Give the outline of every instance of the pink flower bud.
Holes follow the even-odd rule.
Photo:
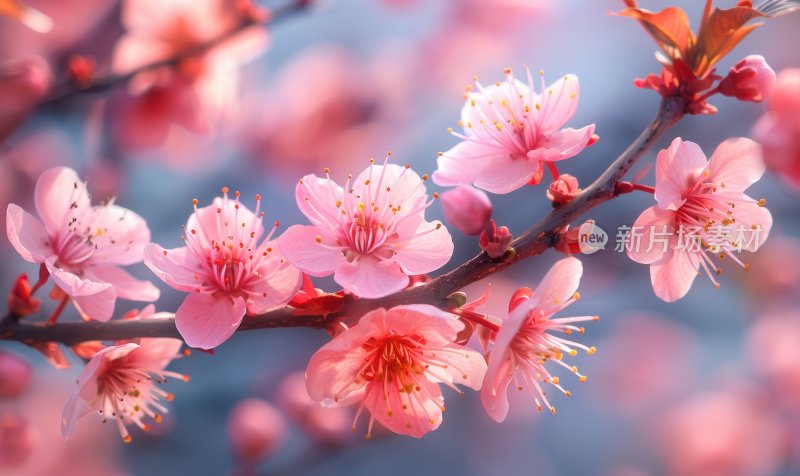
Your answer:
[[[6,410],[0,413],[0,467],[5,469],[22,466],[29,458],[33,450],[35,437],[34,430],[28,422],[19,415],[12,411]]]
[[[548,199],[552,201],[553,205],[562,205],[570,201],[581,192],[578,181],[575,177],[567,174],[561,174],[558,178],[553,181],[546,193]]]
[[[467,185],[462,185],[444,193],[440,196],[445,219],[452,225],[467,235],[478,236],[488,224],[492,211],[492,204],[487,194],[482,191]]]
[[[260,399],[251,398],[240,401],[232,411],[228,421],[227,432],[229,441],[236,456],[244,462],[252,463],[265,459],[284,441],[286,432],[286,424],[283,415],[272,405]]]
[[[11,352],[0,350],[0,399],[12,399],[20,396],[27,388],[31,380],[32,372],[28,363],[21,356]]]
[[[507,227],[504,226],[497,228],[495,221],[491,219],[481,235],[479,241],[479,246],[492,258],[499,258],[503,256],[508,249],[513,239],[513,237]]]
[[[277,397],[278,403],[291,419],[300,426],[317,442],[330,446],[339,446],[352,440],[352,427],[353,415],[348,407],[324,407],[309,396],[306,386],[304,372],[296,372],[287,376],[279,386]]]
[[[719,90],[721,94],[734,97],[744,101],[760,102],[770,95],[776,81],[775,73],[766,62],[763,56],[757,55],[749,55],[736,64],[719,84]]]

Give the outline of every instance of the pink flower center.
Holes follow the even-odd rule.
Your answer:
[[[422,374],[424,370],[424,365],[421,361],[421,349],[424,345],[425,339],[419,336],[403,336],[393,335],[382,340],[377,339],[373,337],[363,344],[362,348],[367,351],[370,357],[366,359],[366,364],[360,375],[367,381],[385,381],[390,382],[407,380],[402,377],[411,373]],[[409,394],[414,388],[413,382],[403,386]]]
[[[235,202],[230,205],[227,187],[222,190],[224,195],[222,207],[216,208],[214,223],[197,210],[197,201],[193,200],[195,211],[194,216],[199,227],[189,229],[185,236],[186,243],[190,251],[199,257],[209,280],[202,283],[203,287],[210,287],[212,292],[218,290],[232,294],[242,291],[255,281],[262,278],[259,270],[263,260],[267,258],[273,250],[267,245],[278,224],[277,222],[262,242],[258,242],[263,230],[263,221],[264,213],[260,212],[261,196],[256,196],[256,210],[254,214],[248,212],[240,214],[239,192],[235,192]]]
[[[134,357],[136,350],[127,355],[113,360],[103,360],[97,374],[97,395],[94,406],[105,419],[110,418],[116,420],[121,435],[126,443],[132,440],[125,425],[132,422],[146,432],[151,427],[143,421],[147,416],[157,423],[162,422],[162,416],[168,410],[159,402],[163,399],[170,401],[175,397],[160,388],[155,384],[166,382],[166,376],[188,381],[188,376],[157,368],[148,368]]]

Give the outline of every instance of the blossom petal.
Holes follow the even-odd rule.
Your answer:
[[[114,309],[117,295],[111,284],[78,277],[74,274],[48,263],[47,268],[56,285],[72,298],[74,305],[84,319],[91,319],[105,322],[111,319]]]
[[[94,278],[100,282],[110,283],[120,298],[137,301],[150,302],[156,301],[160,295],[160,290],[149,281],[137,279],[120,267],[112,265],[103,265],[101,266],[93,266],[86,271],[86,276]]]
[[[730,138],[721,143],[716,149],[709,160],[708,169],[710,180],[717,184],[724,184],[724,191],[743,191],[760,179],[766,169],[762,156],[761,145],[747,138]]]
[[[733,234],[737,235],[741,229],[746,239],[741,248],[751,252],[756,252],[767,239],[773,222],[771,214],[767,208],[758,206],[757,203],[746,200],[752,200],[749,196],[744,195],[745,201],[739,202],[734,210],[734,216],[736,220],[733,226]]]
[[[538,159],[544,161],[552,161],[570,158],[578,154],[586,148],[595,129],[595,125],[591,124],[580,129],[568,128],[562,129],[555,132],[546,137],[540,144],[543,148],[554,149],[558,152],[557,155],[550,153]],[[527,157],[532,158],[530,152]]]
[[[521,313],[526,314],[534,304],[548,306],[560,306],[573,297],[578,288],[583,269],[581,261],[576,258],[569,257],[560,260],[553,265],[533,292],[533,297],[520,305],[512,312],[512,315]]]
[[[334,272],[339,264],[345,259],[342,251],[337,242],[338,235],[335,231],[321,227],[298,225],[292,225],[276,240],[280,252],[287,260],[304,272],[313,276],[321,277],[329,275]]]
[[[464,324],[453,314],[443,311],[433,306],[424,304],[397,306],[384,313],[367,314],[361,319],[365,325],[372,325],[377,329],[387,333],[392,332],[403,335],[417,335],[424,336],[427,342],[433,345],[448,345],[456,339],[458,333],[464,328]]]
[[[69,219],[74,218],[80,218],[91,212],[90,200],[85,183],[81,181],[75,171],[67,167],[56,167],[46,170],[37,181],[34,193],[36,210],[39,216],[50,234],[62,233],[66,232]]]
[[[150,242],[150,231],[145,220],[133,211],[111,204],[93,207],[93,217],[92,222],[89,226],[93,233],[92,239],[96,246],[96,250],[91,257],[91,262],[99,264],[103,263],[125,265],[141,262],[145,245]]]
[[[269,259],[264,259],[259,268],[253,275],[259,277],[243,288],[250,294],[247,299],[247,314],[260,314],[274,307],[287,303],[295,295],[302,285],[302,275],[299,269],[276,254]]]
[[[445,376],[449,377],[448,382],[460,385],[465,385],[475,390],[480,390],[486,373],[487,367],[486,361],[481,354],[463,345],[451,344],[440,348],[444,351],[439,352],[434,350],[435,357],[428,358],[428,361],[434,361],[439,365],[444,364],[445,367],[438,371],[437,375]]]
[[[416,275],[429,273],[444,266],[452,256],[454,247],[452,238],[447,228],[438,222],[424,223],[414,232],[410,232],[411,236],[417,235],[416,237],[396,245],[396,251],[391,260],[399,264],[402,270],[407,274]]]
[[[406,392],[399,382],[388,383],[385,388],[382,383],[374,383],[367,385],[367,390],[364,396],[364,404],[378,421],[388,429],[396,433],[420,438],[429,432],[438,428],[442,421],[442,409],[444,402],[439,385],[424,379],[420,379],[416,382],[419,389],[412,385],[410,392]]]
[[[509,409],[509,405],[507,393],[508,386],[513,377],[513,371],[510,360],[506,358],[495,357],[495,350],[489,356],[489,366],[485,376],[481,392],[481,400],[484,408],[488,415],[494,420],[498,422],[503,422],[507,415]],[[492,359],[497,359],[498,364],[492,365]]]
[[[240,297],[232,297],[225,295],[215,296],[211,294],[194,292],[188,295],[175,314],[175,325],[188,346],[197,348],[210,349],[217,347],[231,337],[240,324],[245,313],[245,300]]]
[[[541,132],[548,135],[558,130],[573,117],[577,109],[579,100],[579,80],[577,76],[572,74],[567,74],[560,79],[553,82],[543,91],[539,97],[539,101],[541,105],[537,122],[541,128]]]
[[[655,294],[661,299],[667,302],[674,302],[685,296],[689,290],[698,272],[701,257],[693,256],[693,252],[685,250],[675,250],[658,262],[651,264],[650,269],[651,281]]]
[[[509,152],[497,147],[470,140],[466,140],[458,144],[437,158],[437,169],[432,176],[434,183],[441,186],[453,186],[471,183],[476,180],[484,169],[497,159],[508,158]]]
[[[687,195],[708,163],[702,150],[697,144],[682,140],[679,136],[671,143],[670,147],[659,152],[656,163],[656,186],[655,197],[661,209],[676,210],[685,203]]]
[[[357,325],[330,342],[336,342],[336,349],[324,346],[313,355],[306,370],[306,378],[307,390],[312,399],[319,401],[328,406],[337,404],[364,386],[363,380],[359,381],[357,377],[363,366],[363,361],[366,351],[359,345],[350,345],[353,341],[358,341],[363,334],[359,333],[349,336],[351,330],[360,327]],[[347,342],[341,342],[339,338],[347,336]]]
[[[32,215],[26,212],[20,207],[14,204],[8,204],[6,219],[7,236],[12,245],[19,254],[27,261],[37,263],[44,263],[47,258],[55,255],[52,249],[49,245],[49,236],[42,222]]]
[[[333,227],[338,226],[340,210],[337,204],[341,204],[344,194],[343,189],[328,178],[321,178],[311,174],[302,178],[296,186],[295,191],[295,197],[298,208],[314,225],[325,227]]]
[[[627,242],[633,241],[627,252],[629,258],[636,262],[643,264],[651,264],[663,258],[668,249],[658,242],[656,235],[663,233],[674,233],[674,212],[654,206],[644,210],[633,225]],[[668,243],[670,238],[666,237]]]
[[[202,280],[205,273],[187,247],[178,248],[167,250],[155,244],[147,244],[144,249],[143,256],[145,265],[157,276],[168,285],[180,291],[190,292],[202,286]]]
[[[335,281],[346,290],[361,297],[368,298],[380,298],[401,290],[408,285],[409,279],[407,275],[403,273],[399,265],[390,261],[382,261],[365,254],[352,262],[343,261],[337,266],[334,276]]]
[[[475,186],[490,192],[498,194],[502,194],[509,193],[522,187],[527,184],[539,169],[539,160],[526,157],[513,158],[508,155],[496,158],[490,162],[488,166],[484,168],[474,182]]]

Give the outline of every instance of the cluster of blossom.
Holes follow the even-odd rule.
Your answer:
[[[332,276],[344,294],[375,300],[400,292],[446,264],[453,254],[453,240],[443,223],[426,219],[426,210],[431,204],[425,183],[429,177],[390,162],[373,163],[342,186],[329,176],[306,175],[296,184],[295,201],[310,225],[294,225],[275,238],[279,223],[265,227],[260,195],[252,211],[225,187],[209,206],[195,208],[183,228],[184,246],[170,250],[152,242],[145,219],[112,201],[93,206],[85,184],[71,168],[57,167],[43,173],[33,193],[38,218],[12,203],[7,210],[7,237],[23,259],[40,265],[40,279],[32,288],[21,279],[12,293],[11,314],[16,321],[39,309],[33,294],[51,278],[57,307],[48,322],[53,324],[70,301],[84,320],[110,321],[118,298],[144,302],[156,302],[160,292],[151,282],[136,279],[121,267],[142,262],[165,284],[188,295],[173,315],[177,329],[187,346],[211,350],[229,339],[244,320],[282,306],[325,310],[323,300],[331,295],[316,291],[308,277]],[[504,421],[508,411],[508,385],[529,393],[539,409],[555,413],[544,384],[570,396],[552,370],[561,367],[585,382],[586,377],[564,360],[582,350],[592,355],[595,349],[564,337],[585,332],[579,323],[596,320],[597,316],[554,317],[579,298],[577,289],[583,270],[580,260],[570,256],[555,263],[535,289],[521,287],[510,297],[507,316],[487,316],[477,311],[486,298],[444,309],[422,304],[372,309],[313,354],[305,374],[309,396],[327,405],[356,405],[356,421],[365,409],[369,414],[368,437],[375,421],[397,433],[419,437],[440,426],[445,408],[441,384],[461,393],[460,384],[480,391],[484,407],[493,420]],[[501,195],[545,180],[545,168],[553,177],[546,194],[556,208],[567,205],[583,194],[575,177],[558,173],[555,163],[573,157],[597,141],[594,124],[578,129],[564,127],[578,109],[578,77],[567,74],[546,87],[542,71],[538,94],[529,69],[520,82],[507,67],[504,81],[485,87],[477,80],[467,90],[460,121],[464,134],[451,132],[462,141],[439,156],[433,181],[440,186],[458,186],[442,195],[446,220],[467,235],[480,235],[478,244],[491,259],[503,260],[512,242],[510,231],[492,220],[492,204],[485,191]],[[643,211],[633,225],[646,240],[662,240],[665,246],[627,247],[630,259],[649,266],[654,294],[668,302],[682,298],[702,271],[718,287],[719,261],[728,258],[747,269],[733,251],[757,251],[767,238],[773,221],[763,202],[744,193],[765,172],[759,144],[745,138],[727,139],[708,160],[698,145],[678,138],[656,158],[655,205]],[[89,361],[63,411],[62,433],[71,436],[77,419],[92,410],[116,421],[124,441],[129,441],[128,424],[146,430],[167,411],[162,402],[173,398],[157,385],[168,377],[189,379],[165,368],[184,353],[179,339],[142,338],[110,343],[88,342],[72,346],[73,353]],[[713,78],[711,66],[723,55],[693,66],[691,82],[682,76],[683,63],[676,47],[661,47],[674,55],[666,70],[677,83],[657,84],[662,95],[684,99],[688,112],[711,112],[700,90],[691,85]],[[764,61],[747,57],[713,91],[757,102],[768,96],[775,76]],[[151,92],[184,81],[186,72],[210,71],[190,62],[171,71],[167,82],[153,74],[130,83]],[[713,234],[713,230],[734,225],[761,232],[751,240]],[[147,40],[131,38],[127,47],[173,51],[143,34]],[[625,13],[649,25],[655,20],[631,1]],[[685,248],[680,230],[696,229],[700,247]],[[64,363],[57,344],[36,344],[54,362]],[[149,307],[122,319],[173,317]],[[149,18],[132,16],[127,24],[150,28]],[[474,330],[484,352],[467,347]]]

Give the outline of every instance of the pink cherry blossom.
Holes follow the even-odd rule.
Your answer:
[[[119,266],[141,262],[143,248],[150,239],[150,232],[144,219],[130,210],[117,206],[113,199],[102,205],[92,206],[86,184],[80,180],[74,170],[63,166],[46,170],[37,181],[34,193],[38,219],[13,203],[8,205],[6,223],[8,238],[18,253],[27,261],[45,265],[56,285],[68,295],[83,318],[107,321],[112,317],[117,297],[138,301],[155,301],[159,296],[159,291],[151,282],[137,280]]]
[[[350,407],[336,406],[322,406],[309,396],[306,386],[305,376],[303,372],[295,372],[286,376],[279,385],[277,392],[277,401],[288,417],[303,429],[312,438],[317,442],[329,446],[341,446],[353,440],[351,431],[353,414]]]
[[[484,192],[467,185],[463,185],[441,194],[441,202],[445,219],[463,233],[467,235],[479,235],[484,229],[491,218],[492,206],[490,199]]]
[[[128,98],[119,97],[112,105],[112,112],[119,118],[113,130],[125,147],[152,147],[160,145],[165,139],[171,124],[178,124],[195,133],[208,133],[215,121],[233,112],[239,81],[239,67],[262,52],[267,42],[267,35],[264,29],[253,25],[206,51],[186,57],[174,68],[161,68],[136,75],[131,81]],[[165,2],[156,0],[125,0],[122,9],[122,23],[126,31],[114,47],[113,71],[124,74],[146,64],[170,58],[199,46],[237,28],[244,20],[244,12],[238,8],[235,0],[178,0]]]
[[[723,95],[736,97],[737,99],[745,101],[760,102],[768,98],[776,82],[775,73],[767,63],[764,57],[760,55],[749,55],[740,61],[730,70],[728,74],[719,84],[718,88]]]
[[[266,458],[280,446],[286,438],[287,431],[285,418],[274,406],[263,400],[255,398],[249,398],[241,401],[235,406],[229,417],[227,427],[227,434],[229,442],[235,454],[243,464],[251,464],[256,463]]]
[[[187,381],[189,377],[166,369],[170,362],[181,355],[182,342],[178,339],[166,338],[143,338],[135,342],[119,343],[102,349],[93,356],[78,378],[77,387],[64,406],[61,423],[62,436],[69,439],[74,433],[77,420],[88,413],[95,411],[102,415],[104,422],[107,418],[115,420],[121,436],[126,443],[132,439],[125,426],[134,424],[146,432],[149,428],[149,418],[158,423],[167,410],[161,403],[162,399],[170,402],[174,397],[160,388],[157,384],[166,382],[166,376]]]
[[[789,68],[781,71],[777,76],[776,84],[768,103],[768,110],[756,123],[753,129],[753,135],[762,144],[767,168],[793,187],[800,189],[800,68]]]
[[[714,276],[722,273],[717,260],[728,258],[747,270],[747,266],[735,255],[742,250],[756,252],[766,239],[772,226],[772,218],[763,201],[750,198],[744,191],[761,177],[764,171],[760,145],[746,138],[729,138],[719,145],[709,161],[697,144],[676,138],[668,149],[662,150],[657,156],[655,197],[658,205],[646,209],[638,218],[629,237],[628,256],[636,262],[650,265],[651,282],[656,295],[664,301],[673,302],[685,296],[701,268],[716,287],[720,285]],[[636,229],[641,236],[637,244]]]
[[[582,382],[587,378],[578,372],[577,367],[568,365],[562,361],[564,354],[575,356],[578,348],[592,355],[596,349],[555,335],[554,332],[569,334],[573,332],[583,333],[583,328],[574,325],[579,322],[598,320],[598,316],[588,316],[557,318],[551,317],[579,299],[577,290],[582,272],[582,264],[577,258],[565,258],[553,265],[534,292],[527,288],[519,289],[512,297],[509,304],[509,314],[494,337],[494,346],[488,355],[488,367],[481,394],[483,405],[490,417],[499,422],[505,421],[509,408],[507,392],[511,380],[519,391],[526,391],[531,394],[540,412],[545,406],[554,414],[556,409],[550,404],[540,383],[549,383],[567,396],[572,394],[561,386],[559,377],[553,376],[544,364],[549,360],[577,375]]]
[[[220,345],[234,333],[245,315],[255,315],[289,302],[302,283],[301,273],[277,252],[275,242],[270,240],[278,223],[264,237],[263,212],[260,212],[261,198],[257,194],[255,213],[239,202],[239,193],[235,192],[235,201],[228,198],[228,188],[223,188],[223,197],[215,198],[212,205],[198,209],[194,199],[194,212],[187,221],[184,238],[186,246],[168,250],[156,244],[146,245],[144,252],[144,263],[164,282],[177,290],[190,293],[178,309],[175,316],[177,329],[189,346],[209,349]]]
[[[541,76],[541,94],[534,92],[532,75],[527,70],[528,84],[515,79],[511,70],[506,68],[507,81],[485,87],[475,81],[475,92],[469,85],[459,124],[464,128],[465,134],[452,133],[463,141],[439,156],[438,169],[433,175],[434,182],[443,186],[450,186],[471,183],[477,187],[498,194],[508,193],[529,183],[537,183],[541,180],[544,164],[566,159],[577,155],[590,143],[595,126],[590,125],[577,130],[563,127],[572,117],[577,109],[579,89],[578,78],[568,74],[545,88],[543,72]]]
[[[790,448],[789,428],[766,396],[745,383],[694,395],[665,412],[654,422],[660,437],[657,448],[662,455],[666,466],[664,474],[671,476],[692,476],[769,475],[780,474]]]
[[[340,334],[313,355],[306,371],[307,387],[312,399],[330,404],[344,403],[353,400],[360,401],[355,420],[365,408],[371,413],[367,438],[371,436],[374,419],[393,432],[419,438],[441,424],[445,404],[438,384],[444,384],[458,391],[456,382],[478,390],[486,370],[485,361],[479,353],[454,343],[458,333],[465,326],[455,316],[428,305],[397,306],[387,311],[381,307],[364,315],[358,324]]]
[[[403,289],[409,284],[409,276],[429,273],[443,266],[452,257],[453,243],[448,230],[438,221],[428,222],[425,218],[425,210],[433,201],[428,201],[424,182],[427,176],[421,178],[409,168],[392,164],[378,165],[372,164],[354,180],[349,178],[343,189],[332,181],[327,173],[325,179],[309,174],[299,181],[295,195],[298,206],[313,225],[293,225],[278,240],[280,251],[293,264],[309,275],[320,277],[333,274],[335,281],[347,291],[365,298],[378,298]]]

